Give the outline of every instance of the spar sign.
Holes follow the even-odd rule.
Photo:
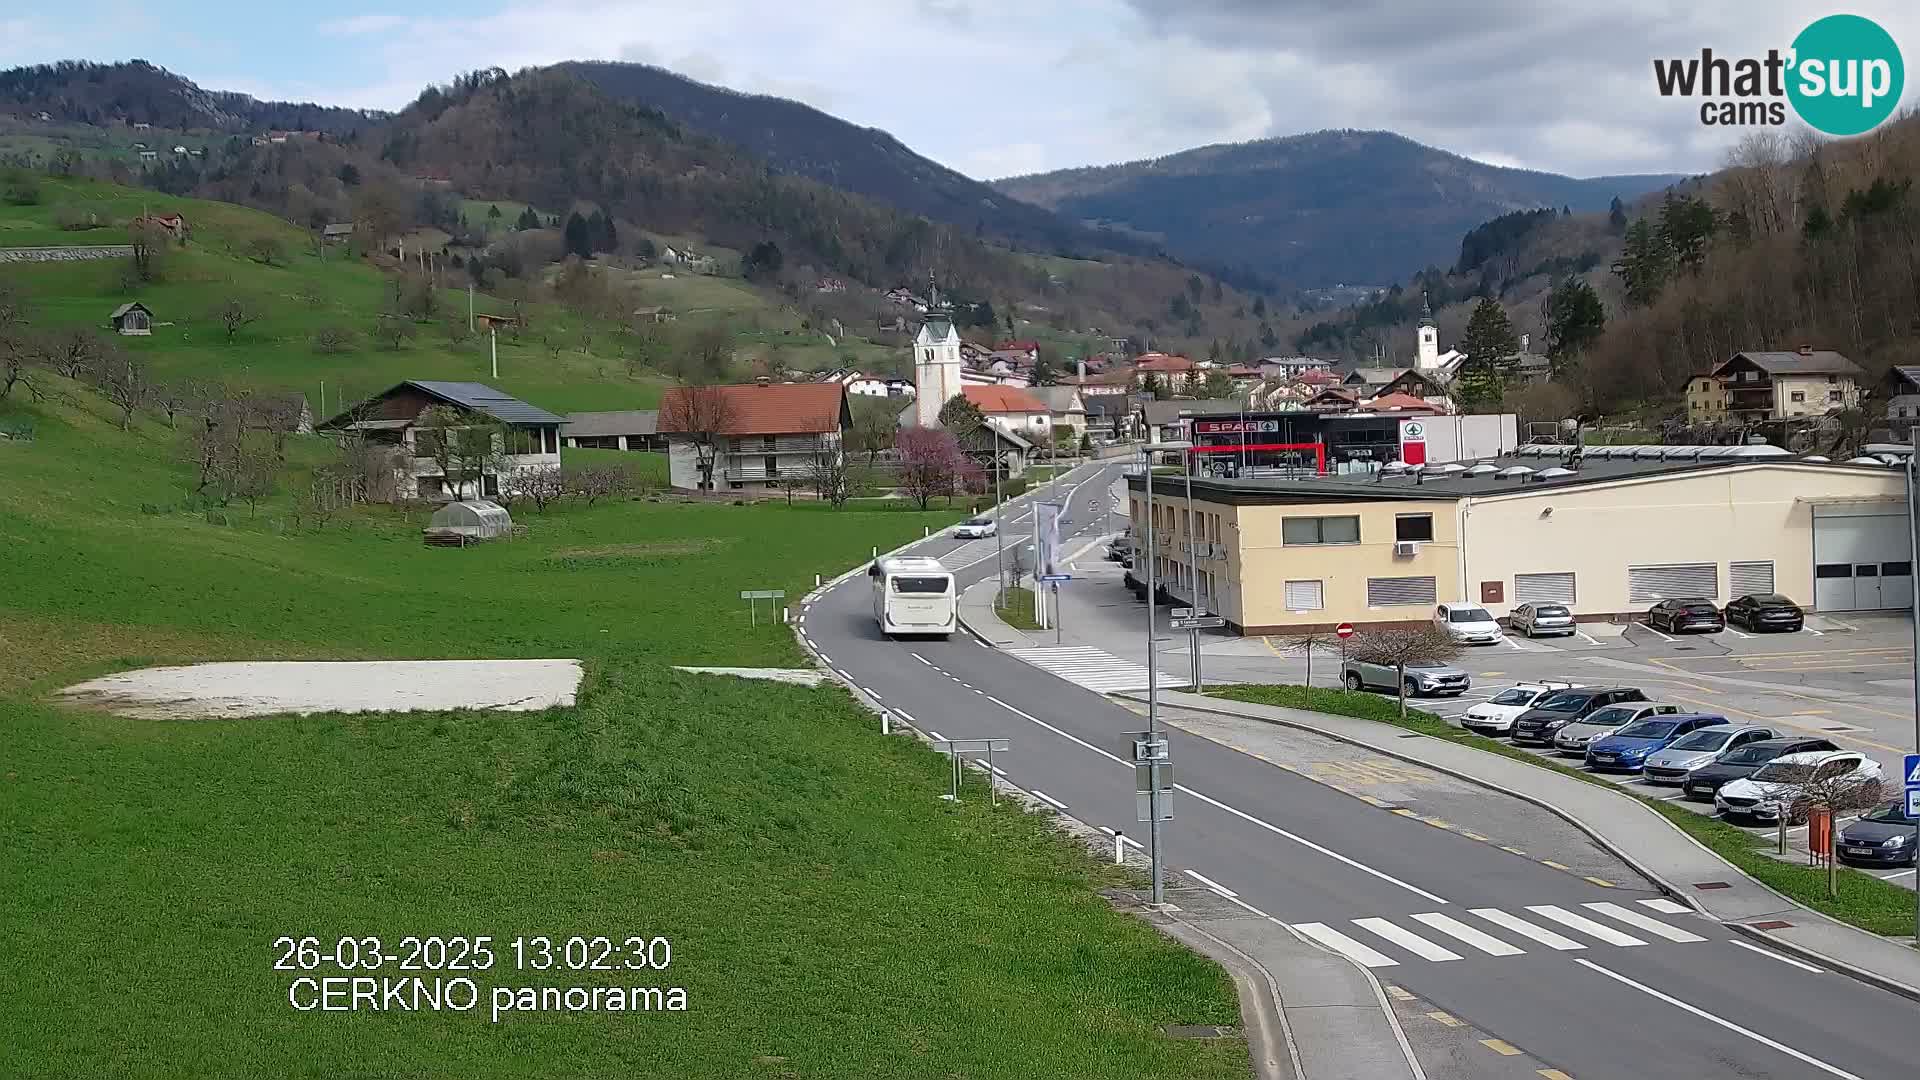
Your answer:
[[[1426,433],[1424,421],[1416,419],[1403,419],[1400,423],[1400,460],[1408,465],[1423,465],[1427,462],[1426,441]]]

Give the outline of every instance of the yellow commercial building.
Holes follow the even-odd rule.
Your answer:
[[[1902,474],[1896,466],[1794,458],[1773,447],[1600,447],[1571,462],[1568,447],[1527,447],[1517,455],[1453,473],[1231,480],[1193,478],[1190,522],[1181,478],[1155,479],[1155,575],[1173,595],[1207,605],[1243,633],[1275,633],[1349,622],[1359,625],[1426,620],[1437,603],[1473,600],[1501,618],[1522,602],[1563,602],[1584,620],[1638,613],[1666,597],[1705,597],[1722,604],[1744,593],[1781,592],[1813,611],[1904,609],[1912,602],[1913,574]],[[1143,477],[1129,479],[1134,535],[1145,551],[1146,509]]]

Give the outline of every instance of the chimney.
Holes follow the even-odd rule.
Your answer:
[[[1520,352],[1525,353],[1529,352],[1530,334],[1522,334],[1520,337]]]
[[[1809,356],[1812,354],[1813,350],[1811,345],[1803,344],[1798,347],[1798,354],[1802,356]]]
[[[1080,380],[1084,381],[1087,375],[1087,370],[1085,358],[1083,357],[1077,361],[1076,368],[1077,372],[1077,376]]]

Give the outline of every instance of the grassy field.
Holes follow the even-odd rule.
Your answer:
[[[419,512],[371,511],[321,531],[290,529],[278,504],[213,525],[205,514],[140,510],[181,498],[171,432],[149,419],[122,435],[84,393],[72,405],[0,406],[32,417],[39,438],[0,448],[0,849],[8,901],[0,907],[10,989],[0,1021],[8,1077],[1242,1077],[1248,1072],[1244,1043],[1166,1040],[1165,1023],[1235,1024],[1234,995],[1220,971],[1110,908],[1094,891],[1113,874],[1032,818],[979,803],[941,804],[945,762],[907,739],[885,737],[845,693],[677,674],[670,664],[800,664],[805,659],[784,628],[749,624],[740,589],[781,588],[798,597],[812,582],[957,514],[635,501],[517,513],[528,538],[461,550],[423,548]],[[46,692],[92,674],[146,664],[222,658],[490,657],[583,657],[590,671],[578,708],[527,714],[456,713],[168,722],[128,720],[50,706]],[[499,959],[480,986],[685,986],[686,1013],[475,1013],[308,1013],[291,1010],[273,939],[283,936],[493,935]],[[637,975],[514,971],[508,940],[530,935],[664,935],[674,946],[669,971]]]
[[[1554,771],[1637,798],[1732,864],[1799,903],[1871,932],[1904,937],[1913,934],[1914,894],[1861,871],[1843,867],[1836,873],[1836,896],[1828,896],[1826,870],[1778,861],[1764,854],[1753,835],[1731,825],[1658,799],[1645,798],[1577,768],[1548,761],[1511,745],[1457,728],[1438,716],[1411,707],[1403,721],[1396,700],[1372,694],[1288,685],[1237,686],[1208,691],[1211,695],[1255,703],[1318,711],[1369,719],[1470,746]]]

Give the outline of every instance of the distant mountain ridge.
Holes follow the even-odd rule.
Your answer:
[[[167,70],[141,59],[120,63],[69,61],[0,70],[0,110],[30,115],[43,110],[54,120],[100,126],[115,122],[144,123],[160,128],[241,131],[268,129],[321,131],[338,136],[370,127],[389,115],[381,112],[303,103],[261,101],[242,93],[207,90]]]
[[[657,110],[685,127],[740,147],[780,171],[809,178],[953,226],[1006,241],[1023,248],[1067,254],[1104,250],[1135,254],[1151,254],[1156,246],[1126,233],[1089,228],[1028,202],[1018,200],[919,154],[885,131],[856,125],[801,102],[706,84],[658,67],[636,63],[577,61],[555,65],[556,69],[580,77],[612,97]]]
[[[992,184],[998,191],[1091,224],[1130,230],[1163,243],[1171,254],[1204,265],[1243,268],[1296,287],[1397,282],[1428,265],[1449,266],[1455,261],[1462,236],[1478,224],[1514,210],[1564,206],[1576,211],[1605,209],[1614,195],[1626,200],[1684,179],[1679,173],[1578,178],[1485,164],[1384,131],[1330,130],[1245,143],[1211,145],[1155,159],[1006,178]]]

